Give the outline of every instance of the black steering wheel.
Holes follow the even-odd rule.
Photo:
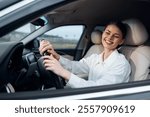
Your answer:
[[[46,70],[43,64],[43,60],[44,59],[40,58],[39,59],[37,62],[38,69],[41,77],[42,79],[41,80],[44,86],[44,90],[45,89],[52,87],[55,87],[57,89],[63,89],[64,87],[64,83],[65,83],[63,79],[54,73],[50,71]]]

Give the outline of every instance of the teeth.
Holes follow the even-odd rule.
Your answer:
[[[108,41],[105,42],[108,44],[112,44],[112,42]]]

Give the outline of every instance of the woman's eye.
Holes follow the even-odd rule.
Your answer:
[[[111,33],[108,32],[104,32],[108,35]]]
[[[119,38],[119,36],[114,36],[115,38]]]

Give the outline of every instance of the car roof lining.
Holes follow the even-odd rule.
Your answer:
[[[148,11],[150,11],[150,0],[116,0],[114,3],[114,0],[82,0],[78,1],[74,0],[73,1],[66,4],[65,6],[63,3],[61,7],[61,4],[57,7],[49,11],[44,13],[46,17],[48,17],[50,24],[55,25],[59,25],[78,24],[82,24],[88,26],[104,25],[111,21],[110,20],[118,18],[122,20],[128,19],[131,18],[136,18],[142,20],[148,28],[149,31],[150,29],[150,16],[148,15],[144,16],[143,12]],[[27,21],[25,17],[19,21],[21,25],[25,22]],[[0,35],[4,35],[5,31],[2,31]],[[39,13],[36,13],[31,15],[33,17]],[[28,16],[26,15],[26,17],[30,17]],[[131,6],[134,5],[135,7]],[[15,24],[14,28],[16,26]],[[5,28],[7,28],[6,25]],[[112,6],[114,7],[109,7]],[[11,30],[13,29],[8,29]],[[92,7],[92,11],[91,9]],[[119,9],[119,13],[118,11]]]
[[[137,18],[141,18],[142,14],[145,10],[145,9],[146,8],[142,9],[143,6],[146,6],[147,10],[150,10],[149,5],[150,7],[150,4],[146,4],[149,3],[150,3],[148,0],[125,0],[127,1],[121,0],[116,0],[114,5],[114,0],[83,0],[79,1],[73,2],[72,3],[65,5],[50,12],[48,14],[49,19],[53,21],[54,24],[58,24],[63,22],[65,24],[69,24],[72,22],[79,24],[83,24],[84,23],[90,25],[90,24],[94,25],[100,24],[99,23],[104,25],[110,21],[110,20],[118,18],[122,20],[127,19],[133,17]],[[134,3],[135,7],[133,8],[132,6]],[[150,19],[149,15],[148,17],[147,15],[148,19]],[[142,5],[142,6],[139,5],[143,4]],[[139,15],[140,12],[140,17]],[[92,11],[91,9],[92,7]],[[66,18],[67,17],[69,18]],[[93,23],[94,21],[94,24]]]
[[[75,20],[79,23],[85,22],[86,23],[94,22],[92,21],[99,23],[97,22],[101,22],[105,24],[106,20],[113,18],[115,15],[115,18],[117,14],[117,16],[121,15],[117,13],[121,13],[127,6],[129,9],[131,1],[128,0],[126,1],[119,0],[115,2],[115,5],[113,0],[105,0],[99,1],[100,0],[89,1],[82,0],[80,1],[71,3],[64,6],[60,8],[54,10],[55,12],[54,14],[50,14],[49,17],[54,19],[54,23],[58,23],[63,21],[62,20],[67,23],[68,22],[69,24],[69,18],[72,22],[72,20],[77,19]],[[119,12],[114,12],[119,9],[121,11]],[[66,19],[66,16],[70,17]],[[112,6],[111,8],[112,4],[114,4],[113,7]],[[92,10],[90,9],[93,8]],[[83,20],[84,18],[84,22]]]

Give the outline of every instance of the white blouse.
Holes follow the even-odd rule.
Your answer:
[[[120,54],[116,49],[115,52],[114,50],[104,62],[102,59],[102,53],[100,54],[93,54],[90,56],[86,58],[84,58],[79,61],[71,61],[61,56],[59,61],[63,67],[71,72],[71,75],[69,80],[67,83],[67,85],[73,88],[87,87],[104,85],[111,84],[126,82],[129,80],[129,76],[131,71],[130,65],[129,63],[124,56],[125,55]],[[78,74],[88,74],[88,80],[78,77]]]

